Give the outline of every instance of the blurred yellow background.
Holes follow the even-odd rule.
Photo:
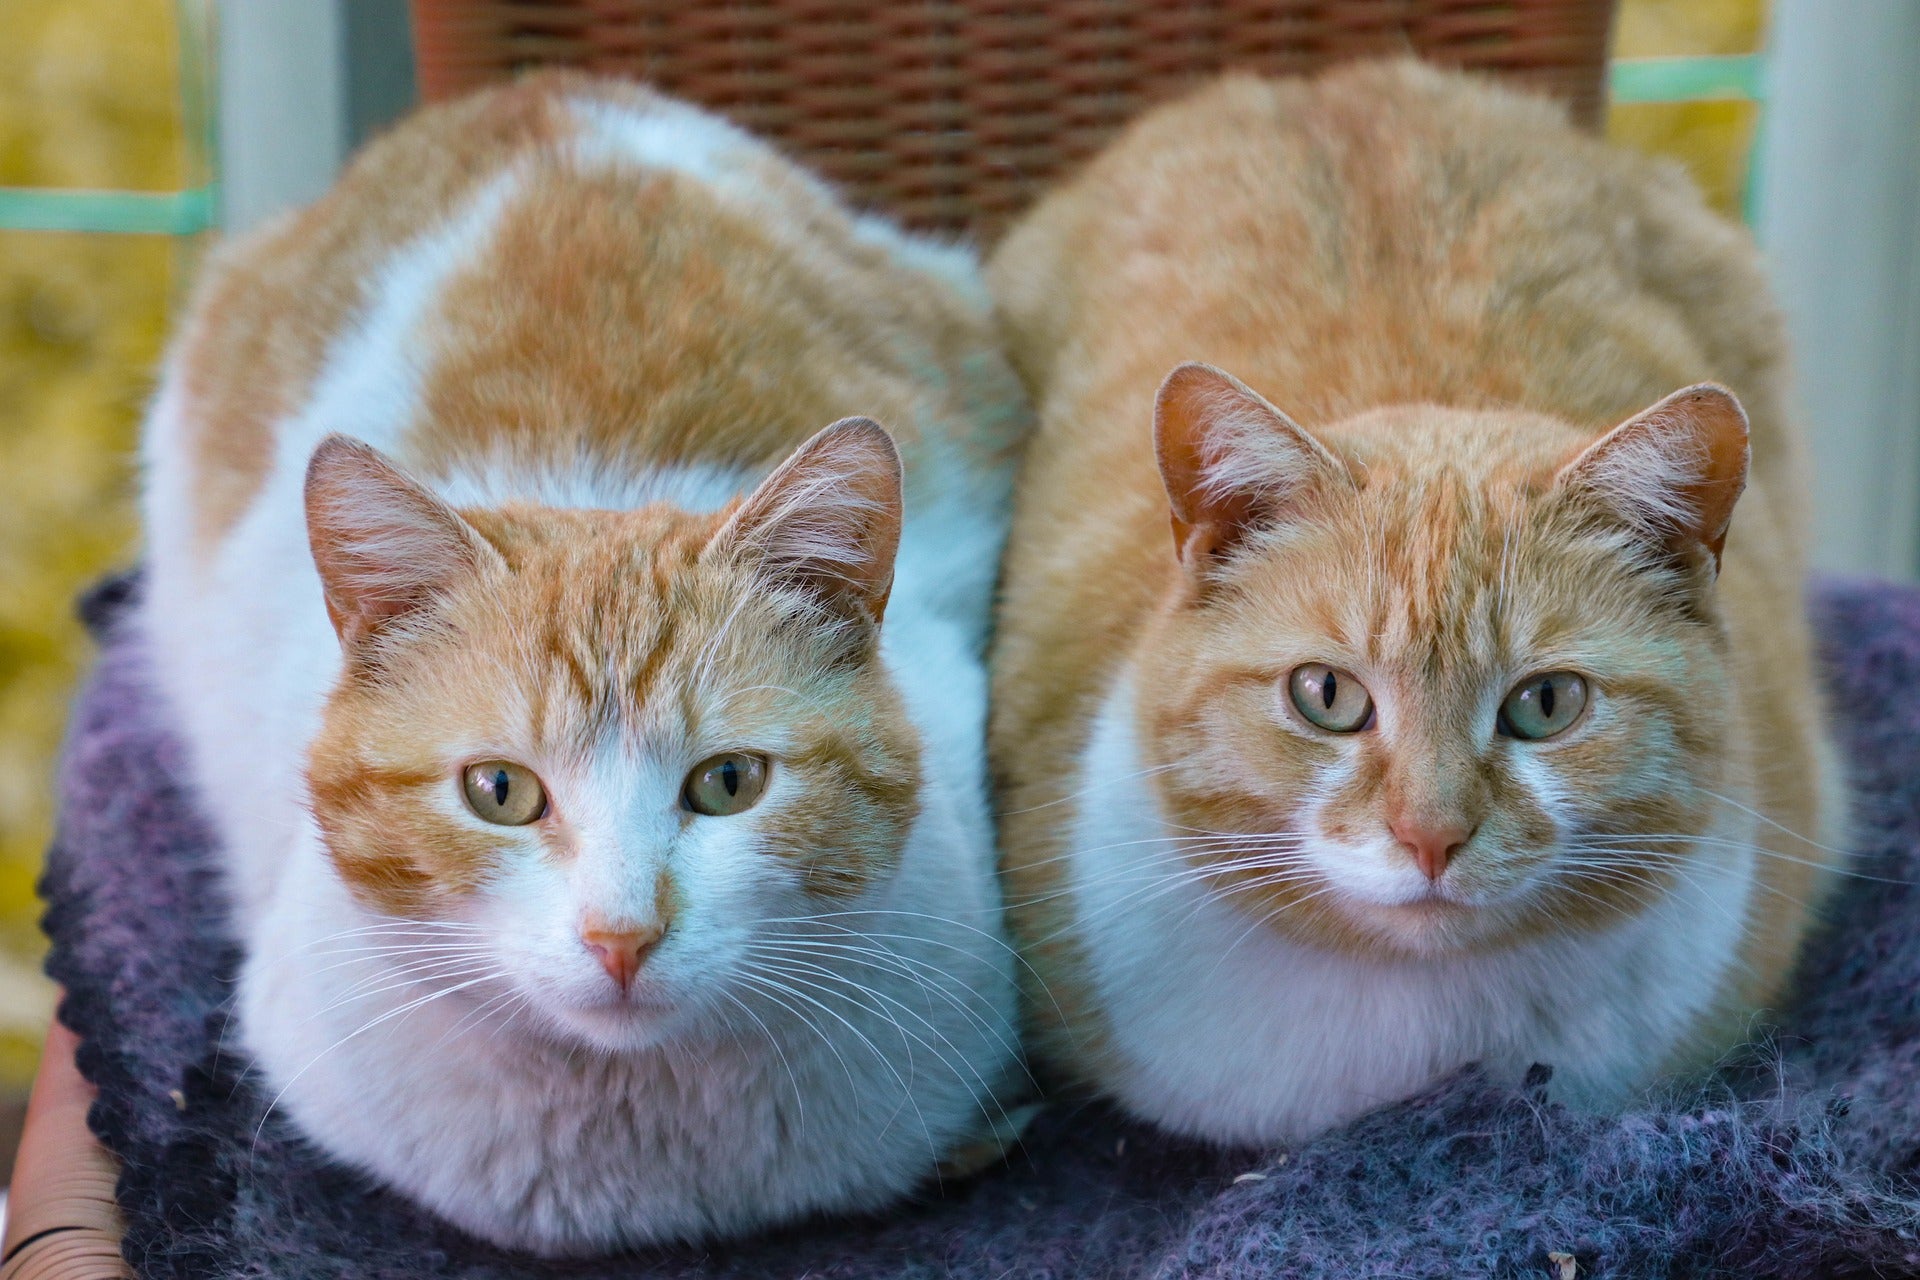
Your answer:
[[[41,948],[33,886],[51,823],[51,774],[70,690],[89,653],[70,603],[79,586],[130,557],[135,534],[133,448],[138,414],[163,342],[169,303],[193,246],[167,236],[0,231],[0,430],[5,430],[4,464],[0,470],[0,841],[0,1088],[17,1089],[27,1080],[52,997],[38,970]],[[175,12],[169,0],[0,0],[0,186],[171,190],[184,185],[190,165],[181,123]]]
[[[1748,159],[1759,112],[1755,103],[1739,101],[1716,101],[1681,104],[1617,104],[1610,110],[1606,130],[1613,140],[1651,152],[1683,159],[1711,203],[1735,217],[1742,210]],[[1766,0],[1622,0],[1616,20],[1613,53],[1616,58],[1756,53],[1764,41]]]
[[[190,273],[195,243],[159,236],[0,231],[0,429],[6,432],[0,481],[0,856],[0,1096],[23,1089],[52,998],[38,971],[40,944],[33,884],[52,823],[51,778],[70,690],[90,656],[70,603],[84,583],[135,557],[134,454],[138,415],[164,341],[168,311]],[[199,180],[201,140],[181,112],[180,48],[174,0],[0,0],[0,186],[173,190]],[[1618,106],[1609,118],[1609,134],[1625,143],[1683,158],[1717,206],[1738,214],[1756,111],[1750,103]],[[1761,41],[1765,0],[1624,0],[1615,50],[1621,56],[1753,52]]]

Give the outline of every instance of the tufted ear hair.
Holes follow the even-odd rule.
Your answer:
[[[747,497],[714,540],[726,553],[751,557],[768,581],[800,590],[834,616],[879,625],[890,593],[903,518],[902,465],[891,436],[870,418],[852,417],[833,423],[804,443]]]
[[[398,470],[383,454],[366,444],[341,435],[329,435],[316,449],[308,465],[304,491],[310,550],[322,584],[328,614],[344,646],[353,649],[397,621],[419,611],[467,575],[506,565],[499,552],[450,506]]]
[[[1677,391],[1609,432],[1563,468],[1555,480],[1556,488],[1585,492],[1671,555],[1685,559],[1704,549],[1717,573],[1735,504],[1746,486],[1749,463],[1748,418],[1732,392],[1717,384],[1703,383]]]
[[[1208,364],[1189,362],[1174,369],[1165,379],[1156,398],[1154,432],[1158,464],[1169,499],[1174,542],[1181,561],[1190,572],[1200,573],[1231,550],[1249,530],[1279,519],[1316,485],[1352,482],[1346,465],[1297,423],[1231,375]]]

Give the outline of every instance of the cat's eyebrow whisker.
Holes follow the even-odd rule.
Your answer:
[[[738,600],[695,659],[694,666],[696,688],[703,690],[707,689],[719,667],[715,660],[720,650],[720,645],[729,637],[732,625],[753,597],[749,592],[742,592]]]
[[[731,689],[719,700],[716,710],[727,706],[736,698],[755,692],[769,691],[785,693],[810,704],[830,715],[832,711],[823,697],[807,694],[783,685],[764,683]]]
[[[1502,520],[1502,542],[1499,560],[1495,600],[1496,616],[1505,617],[1508,590],[1508,577],[1514,521],[1510,518]]]

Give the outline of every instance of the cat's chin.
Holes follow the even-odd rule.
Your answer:
[[[1436,894],[1408,901],[1393,903],[1362,901],[1345,903],[1345,912],[1361,932],[1384,951],[1424,957],[1485,950],[1502,936],[1506,926],[1506,913]]]
[[[678,1006],[662,998],[630,995],[591,1004],[548,1007],[544,1020],[559,1039],[611,1052],[629,1052],[650,1048],[675,1037],[684,1018]]]

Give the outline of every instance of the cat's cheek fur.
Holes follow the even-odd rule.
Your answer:
[[[1680,1056],[1712,1010],[1741,933],[1739,907],[1751,893],[1751,855],[1720,854],[1700,859],[1683,885],[1642,913],[1588,938],[1553,935],[1481,954],[1364,956],[1293,939],[1192,881],[1170,886],[1156,871],[1157,837],[1170,821],[1151,788],[1099,784],[1148,767],[1132,722],[1130,688],[1117,687],[1096,721],[1083,766],[1088,798],[1074,818],[1066,882],[1085,961],[1077,976],[1103,1012],[1099,1079],[1127,1109],[1176,1132],[1246,1143],[1292,1143],[1426,1086],[1453,1068],[1476,1061],[1502,1079],[1517,1080],[1535,1060],[1553,1063],[1555,1097],[1588,1106],[1618,1106],[1646,1083],[1649,1064]]]

